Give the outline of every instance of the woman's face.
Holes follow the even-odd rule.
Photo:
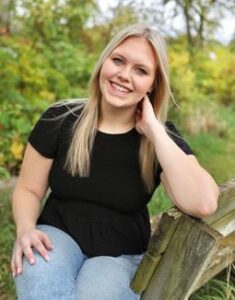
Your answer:
[[[141,99],[145,96],[147,92],[151,90],[155,77],[156,67],[157,69],[157,63],[154,51],[148,41],[142,37],[129,37],[118,46],[105,61],[101,69],[99,82],[102,95],[103,104],[107,104],[117,108],[124,108],[135,107]]]

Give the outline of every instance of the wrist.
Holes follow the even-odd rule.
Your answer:
[[[165,130],[164,125],[163,125],[156,119],[152,121],[149,127],[150,128],[149,133],[149,138],[151,142],[152,142],[154,146],[156,142],[157,144],[159,139],[162,135],[166,134]]]
[[[36,228],[36,225],[34,224],[32,224],[28,223],[30,224],[25,224],[18,226],[17,225],[16,232],[17,237],[21,236],[22,234],[28,231],[32,230]]]

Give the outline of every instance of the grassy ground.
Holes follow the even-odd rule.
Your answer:
[[[11,189],[0,189],[0,229],[1,227],[0,234],[0,262],[1,260],[0,269],[0,300],[12,300],[16,299],[14,287],[11,273],[10,264],[11,255],[14,238],[14,226],[12,220],[10,206],[10,201],[9,201],[11,193]]]
[[[234,157],[235,149],[235,106],[227,107],[223,107],[221,106],[218,113],[220,118],[220,122],[224,122],[226,128],[223,133],[215,135],[212,133],[208,133],[200,134],[196,136],[188,136],[187,140],[194,151],[199,161],[213,176],[218,183],[222,183],[230,179],[235,177],[235,155]]]

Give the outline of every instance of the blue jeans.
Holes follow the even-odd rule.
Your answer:
[[[67,234],[59,229],[48,225],[39,225],[37,228],[47,233],[53,244],[53,250],[49,252],[50,261],[46,261],[35,251],[36,264],[30,265],[25,257],[23,257],[23,273],[15,277],[15,281],[18,298],[20,300],[108,300],[132,300],[140,299],[140,295],[133,292],[129,286],[132,278],[142,258],[142,255],[122,255],[118,257],[104,256],[100,256],[89,258],[83,254],[77,243]]]

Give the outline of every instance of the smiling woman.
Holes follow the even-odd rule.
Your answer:
[[[166,120],[170,89],[167,58],[164,42],[158,32],[143,24],[136,24],[126,28],[117,34],[106,47],[97,63],[90,81],[89,97],[86,101],[78,99],[56,103],[47,110],[38,121],[30,134],[22,165],[20,176],[13,194],[12,205],[17,232],[12,258],[12,270],[17,289],[18,299],[68,299],[123,300],[140,299],[141,295],[133,292],[128,286],[146,250],[150,235],[150,223],[147,205],[155,189],[162,183],[174,203],[182,210],[189,214],[199,217],[208,215],[214,212],[216,208],[218,189],[213,179],[199,164],[192,151],[172,123]],[[40,204],[49,186],[51,191],[42,210]],[[151,93],[151,101],[146,94]]]
[[[140,100],[144,98],[146,94],[152,90],[154,82],[157,65],[155,53],[150,43],[143,37],[129,37],[120,44],[111,54],[106,60],[103,65],[100,72],[100,87],[102,95],[102,110],[107,109],[106,106],[110,108],[126,108],[125,113],[130,114],[130,120],[132,120],[132,125],[130,122],[130,127],[134,127],[135,118],[131,118],[131,115],[135,115],[136,107]],[[138,53],[134,50],[138,48]],[[120,128],[121,132],[124,128]],[[100,122],[99,126],[102,126]]]

